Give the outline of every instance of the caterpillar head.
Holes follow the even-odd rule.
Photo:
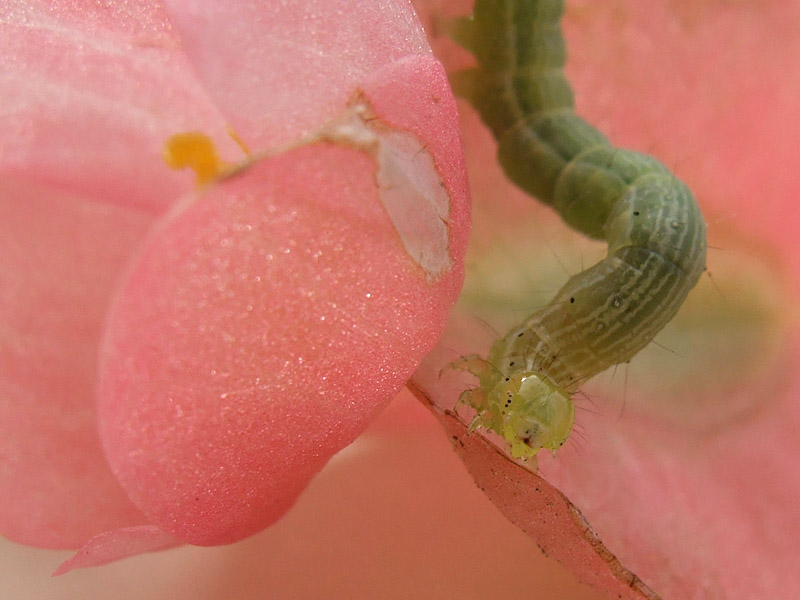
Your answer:
[[[554,452],[560,448],[569,436],[574,420],[574,405],[568,393],[543,374],[532,372],[519,372],[502,379],[495,387],[489,402],[494,418],[493,428],[508,441],[512,457],[526,459],[532,457],[542,448],[548,448]]]

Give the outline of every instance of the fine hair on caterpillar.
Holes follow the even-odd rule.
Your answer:
[[[457,22],[452,36],[475,56],[477,67],[453,75],[454,90],[472,103],[498,142],[498,159],[508,178],[523,190],[554,209],[575,230],[609,245],[606,258],[570,278],[548,303],[493,343],[487,358],[467,355],[450,366],[476,375],[479,387],[461,393],[459,401],[477,411],[469,429],[484,428],[503,436],[513,457],[528,459],[544,448],[556,451],[567,439],[573,427],[575,411],[572,397],[581,383],[612,366],[630,361],[672,319],[705,268],[706,246],[705,222],[690,189],[653,156],[613,146],[606,137],[574,112],[573,92],[563,73],[566,51],[560,23],[564,8],[564,0],[476,0],[472,17]]]

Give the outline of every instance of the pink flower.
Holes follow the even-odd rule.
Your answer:
[[[62,571],[178,544],[222,545],[247,537],[278,520],[329,458],[356,438],[399,390],[437,340],[460,287],[468,223],[468,201],[455,108],[442,66],[433,58],[413,11],[403,2],[308,1],[285,4],[198,2],[91,5],[45,2],[4,7],[0,40],[7,67],[2,82],[2,236],[0,380],[2,384],[2,528],[9,539],[50,548],[86,546]],[[241,162],[244,154],[227,134],[232,129],[256,157],[248,168],[194,193],[190,174],[169,172],[161,160],[162,145],[172,134],[197,129],[217,141],[222,159]]]
[[[800,133],[795,116],[800,94],[790,75],[800,63],[796,6],[774,2],[730,5],[664,2],[662,6],[622,0],[609,6],[571,1],[565,25],[570,46],[569,75],[577,90],[578,109],[621,145],[656,153],[696,190],[705,210],[713,246],[709,266],[721,293],[703,281],[663,342],[679,356],[656,348],[630,365],[628,381],[618,372],[611,391],[591,387],[579,408],[578,433],[554,460],[543,460],[538,481],[444,419],[472,473],[503,513],[529,533],[536,545],[502,519],[447,453],[445,439],[420,409],[401,399],[319,476],[284,520],[257,536],[224,548],[178,550],[30,586],[60,595],[70,580],[102,595],[112,577],[122,594],[133,576],[137,593],[205,596],[258,595],[375,597],[390,596],[483,598],[537,593],[554,597],[642,597],[650,586],[665,598],[797,597],[798,475],[793,459],[797,451],[798,405],[796,299],[799,285],[798,216],[790,203],[800,184],[793,161]],[[24,403],[11,403],[2,449],[19,466],[3,489],[4,530],[27,524],[33,536],[57,538],[68,525],[76,545],[95,532],[141,521],[138,537],[114,536],[95,558],[158,533],[126,499],[92,439],[96,419],[90,414],[75,427],[78,410],[90,412],[70,369],[59,384],[47,351],[80,360],[71,330],[54,337],[61,313],[45,326],[41,285],[16,305],[27,311],[16,322],[41,326],[40,343],[9,371],[3,345],[3,371],[41,386],[38,397],[64,399],[66,389],[81,397],[47,418]],[[542,284],[537,278],[557,254],[575,269],[595,258],[596,248],[576,251],[555,217],[509,186],[495,165],[493,142],[468,108],[464,107],[464,130],[476,207],[474,279],[445,339],[412,381],[441,405],[452,403],[466,381],[438,380],[438,368],[458,354],[480,349],[494,336],[473,315],[502,324],[546,300],[563,273]],[[166,173],[155,183],[161,141],[177,131],[199,128],[214,136],[228,160],[238,151],[223,131],[229,122],[240,136],[251,127],[234,122],[244,99],[218,116],[222,95],[237,96],[235,84],[212,85],[200,74],[206,88],[193,88],[215,119],[183,116],[197,101],[168,103],[171,93],[158,93],[158,115],[173,105],[172,121],[162,116],[160,133],[144,136],[145,127],[129,126],[127,135],[147,137],[150,165],[131,165],[130,152],[121,150],[123,171],[109,178],[110,165],[85,173],[69,163],[84,165],[96,142],[67,155],[63,148],[108,133],[99,127],[93,135],[53,135],[65,118],[53,119],[34,146],[51,150],[24,153],[22,163],[51,160],[55,180],[41,164],[19,173],[15,189],[78,189],[63,173],[79,172],[111,189],[88,197],[121,198],[134,186],[115,184],[134,167],[142,169],[135,198],[163,198],[125,244],[119,225],[100,254],[97,232],[109,231],[102,222],[84,236],[97,259],[81,275],[105,273],[105,293],[94,296],[98,314],[105,313],[112,287],[158,215],[191,187],[187,176]],[[65,249],[74,248],[75,228],[52,202],[9,228],[16,249],[35,225],[63,235],[35,235],[54,251],[18,254],[28,260],[14,271],[32,279],[39,263],[64,261],[41,272],[45,283],[75,267]],[[258,118],[281,115],[258,131],[278,132],[258,149],[278,146],[328,121],[302,105],[293,125],[294,102],[318,99],[314,93],[292,95],[282,111],[241,110]],[[601,590],[597,594],[575,585],[554,562],[542,560],[537,544]],[[560,492],[576,505],[620,564],[603,555]],[[180,39],[192,57],[189,32],[199,32],[196,44],[219,50],[203,27],[181,26]],[[27,478],[58,483],[41,501],[21,490]],[[436,39],[436,54],[459,66],[469,60],[445,40]],[[267,74],[242,72],[240,95],[260,103],[249,84]],[[92,164],[99,165],[120,138],[113,129]],[[245,69],[258,60],[241,61],[242,51],[223,53]],[[479,307],[475,291],[498,293]],[[214,61],[205,56],[192,65],[213,70]],[[467,0],[447,9],[454,14],[468,12]],[[29,129],[0,139],[26,139]],[[95,320],[93,339],[100,339],[101,323]],[[63,296],[76,287],[54,287]],[[80,430],[70,440],[66,427]],[[43,445],[61,441],[58,451]]]

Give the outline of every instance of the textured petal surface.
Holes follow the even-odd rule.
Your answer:
[[[578,507],[609,550],[664,598],[713,598],[796,597],[800,592],[795,543],[800,533],[800,514],[796,509],[800,481],[794,458],[800,450],[795,432],[800,423],[797,330],[800,252],[796,234],[800,213],[792,207],[800,185],[800,174],[786,157],[794,156],[800,129],[795,113],[800,91],[787,77],[800,63],[800,45],[794,31],[800,4],[775,2],[721,6],[715,3],[671,2],[642,4],[620,0],[604,7],[592,2],[569,3],[565,25],[570,49],[568,73],[575,86],[579,110],[620,144],[656,154],[695,189],[707,216],[711,246],[709,266],[719,289],[703,280],[666,336],[682,344],[678,352],[655,348],[655,358],[633,361],[628,372],[640,370],[666,388],[680,390],[643,398],[639,384],[618,384],[614,394],[593,392],[578,398],[577,429],[557,458],[540,457],[540,474]],[[502,181],[502,174],[490,167],[494,144],[469,109],[465,109],[465,135],[476,207],[474,257],[468,261],[479,281],[468,281],[463,314],[453,322],[437,357],[432,357],[414,379],[443,406],[452,406],[459,391],[474,383],[468,378],[438,378],[438,369],[460,354],[483,351],[496,334],[471,316],[482,317],[501,331],[550,297],[567,272],[582,270],[604,251],[587,244],[571,248],[556,219]],[[708,341],[700,319],[734,331],[744,327],[749,316],[728,311],[730,305],[768,306],[769,319],[754,320],[751,335],[723,334],[716,344]],[[759,358],[739,362],[740,356],[763,343],[771,347],[762,371]],[[447,42],[438,43],[454,65],[465,65],[464,54]],[[521,491],[507,490],[492,498],[505,511]],[[735,359],[720,368],[693,347]],[[480,473],[488,455],[469,458],[472,473]],[[480,486],[498,490],[490,472],[477,479]],[[565,547],[575,542],[575,530],[563,529]],[[718,414],[698,417],[705,403]]]
[[[226,543],[250,535],[280,517],[328,458],[356,437],[377,411],[401,387],[425,353],[434,345],[462,280],[458,267],[432,283],[406,252],[379,201],[373,158],[361,150],[329,144],[313,144],[257,163],[239,176],[225,181],[187,205],[158,228],[125,285],[112,314],[100,389],[101,436],[113,469],[134,502],[160,527],[184,540],[200,544]],[[465,200],[462,195],[458,220],[462,229],[453,239],[454,264],[464,250]]]
[[[325,87],[307,85],[318,67],[293,42],[307,33],[309,14],[341,19],[341,9],[309,3],[277,6],[281,29],[246,4],[226,16],[227,27],[218,28],[216,3],[193,5],[190,24],[182,29],[202,32],[187,42],[221,47],[244,64],[242,71],[214,68],[211,57],[196,61],[207,86],[217,93],[240,90],[222,101],[247,142],[262,150],[268,138],[250,134],[275,124],[251,121],[253,108],[243,97],[258,97],[258,115],[282,114],[298,133],[294,113],[307,120],[303,101],[293,102],[287,116],[287,97],[314,98],[316,119],[342,113],[347,99],[359,89],[388,131],[401,131],[418,139],[420,151],[406,158],[380,158],[346,140],[342,145],[313,144],[258,163],[177,210],[156,231],[128,278],[110,321],[100,393],[101,433],[109,460],[130,497],[158,526],[186,541],[201,544],[226,543],[251,534],[279,518],[330,456],[354,439],[382,405],[400,388],[423,356],[434,345],[462,280],[461,262],[466,244],[468,205],[455,108],[441,65],[427,55],[392,61],[419,49],[424,42],[407,5],[382,5],[368,15],[382,18],[387,31],[401,30],[391,38],[336,27],[336,19],[315,31],[315,42],[346,57],[355,52],[369,58],[353,63],[339,59],[325,63]],[[380,201],[389,188],[379,188],[382,161],[387,160],[402,172],[427,156],[448,195],[445,215],[450,267],[433,277],[418,267],[400,243],[407,241],[396,221],[390,222]],[[281,93],[275,93],[273,80],[255,79],[237,44],[245,38],[248,48],[281,68],[296,65],[281,76]],[[254,39],[253,24],[271,31]]]

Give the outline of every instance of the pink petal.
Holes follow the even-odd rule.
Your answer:
[[[203,544],[224,543],[250,534],[279,518],[331,454],[350,442],[405,380],[436,339],[462,279],[461,263],[468,229],[468,205],[455,108],[443,70],[435,60],[422,56],[391,63],[363,80],[362,91],[383,121],[424,141],[414,163],[429,155],[449,195],[447,270],[437,284],[408,264],[409,257],[397,248],[398,220],[392,216],[397,232],[386,224],[385,210],[375,203],[375,165],[361,153],[304,149],[252,168],[241,182],[232,181],[167,223],[141,258],[112,317],[107,370],[101,384],[102,430],[110,462],[132,499],[157,524],[185,540]],[[193,274],[180,262],[188,251],[197,258]],[[231,264],[241,266],[236,280],[225,273]],[[209,344],[208,332],[228,330]],[[225,296],[207,303],[201,298],[221,292]],[[231,279],[222,290],[217,278]],[[167,337],[158,350],[152,344]],[[350,98],[356,85],[348,81]],[[353,398],[342,407],[339,398]],[[291,29],[280,33],[291,40]]]
[[[0,171],[102,202],[131,206],[152,213],[160,213],[191,185],[191,175],[165,170],[160,153],[165,139],[177,131],[199,129],[216,138],[224,155],[234,158],[241,153],[227,135],[224,121],[194,77],[159,1],[101,4],[43,1],[5,4],[0,10],[0,53],[4,58],[4,69],[0,84],[4,118],[0,121]]]
[[[338,114],[356,87],[373,71],[409,54],[431,54],[424,34],[410,5],[401,0],[309,0],[265,3],[258,0],[239,1],[234,3],[211,0],[167,1],[170,16],[180,34],[183,47],[201,79],[238,134],[254,149],[264,149],[284,144],[313,129]]]
[[[160,155],[164,138],[179,129],[199,127],[223,137],[222,147],[237,148],[224,132],[224,122],[192,75],[158,3],[99,6],[50,1],[6,4],[0,11],[0,50],[5,60],[0,85],[4,117],[0,122],[1,237],[0,308],[5,335],[0,343],[0,386],[2,390],[2,465],[0,480],[3,533],[16,540],[45,546],[74,547],[102,530],[144,522],[112,476],[102,456],[94,420],[94,396],[98,339],[114,282],[156,214],[190,186],[191,175],[174,173],[165,168]]]
[[[101,454],[93,407],[98,337],[115,278],[151,220],[133,211],[66,195],[9,177],[0,178],[0,222],[5,230],[0,237],[0,312],[3,316],[3,333],[0,348],[0,478],[0,526],[5,536],[24,543],[55,547],[74,547],[96,533],[122,525],[144,523],[144,517],[133,507],[114,478]]]
[[[222,135],[225,125],[188,72],[160,5],[139,3],[131,10],[99,9],[46,3],[13,9],[4,19],[4,53],[15,58],[2,83],[11,110],[3,135],[2,169],[19,177],[158,213],[187,182],[188,176],[172,174],[161,165],[160,148],[167,135],[183,129],[202,129],[220,139],[223,154],[231,157],[232,142]],[[15,214],[24,226],[18,232],[25,242],[10,237],[8,243],[30,248],[28,240],[37,240],[35,272],[46,276],[34,281],[15,270],[9,271],[6,305],[25,322],[41,321],[43,312],[57,321],[73,312],[81,323],[78,337],[71,333],[59,351],[52,351],[54,332],[44,327],[22,358],[13,344],[6,349],[6,372],[16,393],[8,397],[8,457],[8,534],[17,539],[50,545],[72,545],[97,531],[140,521],[142,517],[125,499],[98,454],[97,440],[91,426],[94,412],[85,405],[92,397],[96,336],[114,278],[149,221],[143,216],[135,234],[129,236],[130,225],[112,221],[127,216],[122,212],[110,218],[65,196],[56,206],[53,197],[31,205],[32,212]],[[354,78],[411,50],[424,50],[424,40],[409,10],[403,9],[368,41],[379,47],[352,71]],[[466,234],[464,180],[461,165],[441,152],[461,151],[453,126],[444,128],[443,145],[435,153],[446,183],[456,192],[452,246],[455,259],[463,250]],[[62,398],[64,387],[74,391],[65,406],[50,421],[30,409],[30,397]],[[94,279],[77,293],[58,292],[43,309],[40,295],[73,285],[74,273],[64,265],[85,267]],[[40,230],[52,215],[65,227],[41,242]],[[39,375],[21,381],[20,361],[42,365]],[[452,297],[461,274],[458,267],[439,287]],[[62,375],[50,357],[62,354],[75,357]],[[63,249],[67,239],[89,230],[86,243]],[[104,546],[107,550],[120,537],[108,536]],[[398,39],[394,37],[398,20],[405,23]],[[98,493],[96,497],[84,498],[86,487]],[[19,264],[31,267],[31,261],[23,256]],[[438,89],[442,89],[443,75],[438,71]],[[25,196],[13,188],[14,200]],[[353,88],[352,77],[341,85]],[[80,421],[65,416],[81,413]],[[314,8],[321,15],[328,5]],[[35,346],[46,337],[48,345]],[[307,94],[317,100],[325,95]],[[36,235],[26,233],[36,226]]]
[[[519,467],[481,436],[468,434],[466,426],[452,413],[444,412],[431,404],[422,389],[414,389],[422,401],[429,406],[444,428],[460,458],[464,461],[476,482],[506,517],[533,538],[545,556],[553,558],[575,573],[581,581],[615,598],[626,599],[658,599],[657,595],[633,573],[624,567],[605,546],[581,513],[563,493],[537,474]]]
[[[152,552],[172,548],[183,543],[154,526],[145,525],[137,527],[129,527],[102,533],[92,538],[80,549],[76,555],[64,562],[54,571],[53,575],[61,575],[75,569],[102,565],[146,552]]]
[[[397,392],[435,342],[460,285],[465,236],[465,196],[451,204],[454,228],[450,250],[455,267],[434,282],[407,254],[376,193],[375,162],[362,150],[316,143],[255,164],[242,175],[213,188],[164,223],[146,246],[115,305],[105,346],[100,391],[101,436],[112,468],[133,501],[154,523],[182,540],[198,544],[224,544],[254,533],[279,518],[329,457],[355,438],[387,400]],[[438,156],[439,148],[453,149],[453,101],[440,124],[443,142],[430,135],[435,162],[459,166],[459,161]],[[450,172],[442,180],[463,183],[463,174]]]

